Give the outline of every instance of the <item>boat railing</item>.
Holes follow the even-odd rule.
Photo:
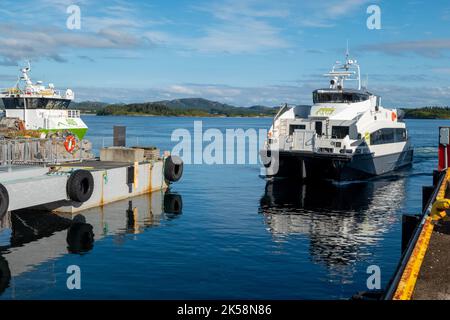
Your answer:
[[[70,153],[64,148],[64,139],[60,138],[54,139],[8,139],[0,140],[0,167],[15,165],[49,165],[70,162],[78,162],[86,158],[86,153],[83,147],[85,141],[81,141],[74,150]]]
[[[12,87],[10,88],[0,88],[0,94],[7,96],[12,96],[23,95],[33,97],[45,98],[50,96],[55,97],[62,97],[61,92],[60,90],[54,89],[46,89],[39,91],[35,91],[23,90],[20,88]]]
[[[0,88],[0,93],[3,95],[15,95],[22,94],[22,90],[21,90],[18,88],[13,87],[11,88]]]

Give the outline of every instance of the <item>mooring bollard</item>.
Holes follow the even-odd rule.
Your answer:
[[[450,157],[450,127],[440,127],[439,130],[439,138],[438,159],[438,171],[442,171],[449,167]]]
[[[126,145],[126,126],[114,126],[113,129],[113,146],[116,147],[125,147]]]

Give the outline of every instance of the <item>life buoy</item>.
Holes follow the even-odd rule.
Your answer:
[[[64,143],[64,146],[67,152],[72,153],[75,148],[76,144],[76,140],[74,136],[70,135],[68,135]]]
[[[393,111],[391,117],[393,122],[394,121],[397,119],[397,114],[394,112]]]
[[[23,121],[19,120],[18,124],[19,130],[20,131],[25,131],[25,125]]]

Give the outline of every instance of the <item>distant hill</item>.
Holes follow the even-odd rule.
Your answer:
[[[421,108],[409,109],[406,108],[402,109],[405,113],[405,118],[408,119],[450,119],[450,107],[438,107],[434,106],[436,107],[425,107]]]
[[[168,100],[144,103],[120,104],[109,105],[96,112],[100,115],[153,115],[176,116],[212,116],[235,117],[241,116],[244,117],[269,116],[275,115],[278,109],[269,107],[257,106],[246,108],[234,106],[201,98],[187,98],[185,99]]]
[[[211,115],[221,115],[225,116],[236,115],[243,115],[241,116],[250,115],[262,115],[260,116],[269,115],[274,115],[278,108],[274,108],[262,106],[254,106],[246,108],[233,106],[231,105],[209,100],[201,98],[184,98],[186,99],[181,99],[161,101],[153,102],[156,104],[160,104],[165,106],[170,109],[179,111],[184,110],[197,110],[206,112]]]
[[[71,102],[69,109],[73,109],[80,110],[86,112],[96,113],[108,105],[108,103],[91,101],[86,101],[82,102]]]

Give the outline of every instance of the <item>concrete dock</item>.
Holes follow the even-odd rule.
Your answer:
[[[425,256],[420,269],[414,291],[412,296],[412,300],[450,300],[450,221],[439,221],[434,227]]]
[[[433,178],[433,186],[423,188],[423,213],[417,217],[417,222],[413,232],[409,238],[409,242],[405,249],[397,270],[385,293],[384,299],[401,300],[450,300],[450,190],[450,128],[441,126],[439,140],[439,162],[438,170],[434,171]]]
[[[414,231],[411,235],[410,240],[404,252],[396,272],[386,291],[384,298],[390,300],[407,300],[446,299],[450,298],[449,292],[450,274],[444,271],[449,270],[450,254],[450,246],[445,246],[450,243],[450,236],[442,232],[447,232],[450,222],[446,216],[445,209],[450,208],[450,206],[444,206],[441,204],[446,203],[445,199],[449,196],[450,170],[440,172],[438,181],[434,187],[429,199],[425,199],[427,205],[424,206],[424,211],[420,217],[418,216],[417,223]]]
[[[57,161],[58,157],[43,157],[49,152],[41,146],[54,142],[47,139],[42,143],[37,144],[33,151],[28,145],[18,154],[13,152],[5,153],[6,160],[0,162],[0,220],[5,216],[7,212],[24,209],[42,210],[58,212],[74,213],[159,190],[166,190],[172,182],[178,181],[183,173],[183,163],[181,159],[165,151],[162,157],[159,149],[153,146],[131,147],[126,147],[126,128],[121,126],[114,126],[114,146],[101,148],[99,159],[90,158],[86,159],[81,157],[70,161]],[[41,161],[37,163],[21,155],[32,152],[40,155]],[[14,145],[18,141],[10,140],[9,144]]]
[[[0,168],[0,219],[8,212],[23,209],[29,209],[73,213],[115,202],[159,190],[166,190],[172,182],[176,182],[181,178],[183,171],[183,164],[180,158],[168,155],[161,157],[132,162],[118,161],[86,160],[79,162],[69,163],[47,166],[13,166]],[[112,154],[127,152],[133,154],[142,150],[127,148],[108,150]],[[118,159],[124,159],[121,155]]]
[[[83,203],[77,203],[69,200],[65,200],[56,202],[42,206],[42,208],[59,212],[68,212],[73,213],[121,200],[159,190],[164,190],[168,188],[170,182],[165,179],[163,172],[164,162],[163,160],[140,163],[127,163],[108,161],[84,161],[80,163],[70,164],[65,164],[59,167],[51,174],[56,175],[63,174],[74,170],[81,169],[90,171],[94,180],[94,190],[90,199]]]

